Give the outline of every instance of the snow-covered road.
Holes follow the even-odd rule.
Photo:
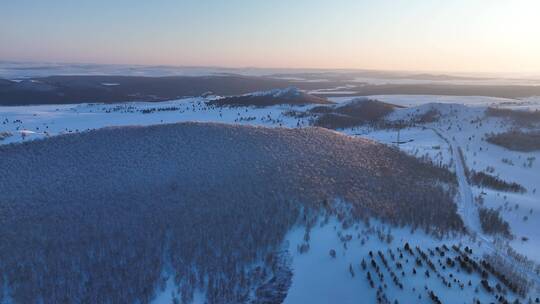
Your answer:
[[[471,188],[468,181],[465,161],[459,146],[455,139],[447,139],[450,145],[454,160],[456,176],[458,181],[459,196],[458,213],[461,215],[465,225],[471,234],[482,235],[481,225],[479,220],[478,211],[474,204],[474,200]]]

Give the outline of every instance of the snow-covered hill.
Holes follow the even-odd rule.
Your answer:
[[[325,99],[308,94],[299,90],[298,88],[290,87],[291,88],[269,90],[267,91],[262,91],[236,96],[232,96],[217,98],[207,102],[212,105],[223,106],[242,107],[251,106],[262,107],[278,105],[301,105],[324,104],[331,104],[331,102]]]

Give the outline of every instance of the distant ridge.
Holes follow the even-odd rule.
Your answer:
[[[284,89],[275,89],[266,91],[262,91],[246,94],[235,96],[225,97],[208,102],[210,105],[225,106],[256,106],[261,107],[282,104],[296,105],[319,104],[331,104],[333,103],[324,98],[311,95],[301,91],[298,88],[292,87]]]

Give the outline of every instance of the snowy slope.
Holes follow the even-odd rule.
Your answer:
[[[485,253],[482,243],[475,243],[466,238],[435,239],[421,232],[412,233],[409,229],[392,228],[374,221],[368,227],[361,223],[349,229],[343,229],[339,221],[332,219],[328,223],[320,222],[310,232],[310,250],[306,253],[295,252],[292,267],[294,271],[293,283],[284,303],[376,303],[376,290],[370,286],[366,278],[367,270],[376,278],[374,270],[369,264],[370,258],[369,252],[373,251],[376,261],[382,269],[387,288],[382,288],[391,304],[396,300],[400,303],[432,303],[425,288],[432,290],[445,302],[454,303],[470,303],[477,298],[483,303],[494,301],[494,297],[481,287],[481,276],[477,273],[470,274],[454,269],[443,269],[438,262],[439,258],[444,265],[445,258],[454,255],[450,252],[444,258],[432,257],[435,268],[453,285],[449,287],[444,285],[442,280],[425,264],[417,266],[414,259],[419,255],[415,250],[416,257],[406,253],[400,260],[396,248],[402,248],[408,242],[413,249],[417,246],[424,251],[443,245],[466,244],[471,247],[476,258]],[[403,290],[393,284],[389,271],[383,267],[377,254],[379,250],[384,253],[389,262],[390,268],[395,272],[403,285]],[[299,228],[290,232],[287,239],[294,252],[297,245],[303,242],[305,229]],[[377,231],[389,232],[394,238],[390,243],[379,238]],[[351,241],[343,242],[341,236],[349,234],[353,236]],[[388,250],[392,250],[396,256],[396,261],[391,260]],[[361,266],[362,258],[368,263],[367,269],[363,270]],[[329,253],[331,249],[336,251],[336,257],[332,258]],[[453,280],[454,278],[464,284],[463,289]],[[396,262],[403,264],[403,269],[397,270]],[[431,273],[429,279],[425,274],[426,269]],[[490,285],[496,285],[496,281],[493,277]],[[518,297],[509,295],[511,301]],[[413,268],[418,272],[413,274]],[[467,284],[471,280],[471,287]],[[350,265],[354,274],[351,274]],[[377,285],[378,279],[374,279]]]

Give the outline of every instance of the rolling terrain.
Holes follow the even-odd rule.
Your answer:
[[[513,99],[476,96],[380,95],[359,98],[329,97],[323,103],[298,89],[275,89],[230,96],[211,95],[154,102],[96,103],[0,107],[0,162],[6,173],[1,178],[3,224],[14,228],[3,233],[3,255],[3,298],[6,303],[33,302],[37,295],[57,300],[101,301],[127,299],[156,303],[183,301],[187,303],[269,302],[354,303],[361,297],[377,303],[400,302],[433,303],[435,298],[446,302],[458,298],[468,302],[535,301],[539,294],[540,266],[538,224],[538,151],[534,149],[537,129],[538,98]],[[42,285],[44,276],[58,278],[56,287]],[[72,266],[58,270],[50,265],[63,265],[69,260]],[[336,124],[335,117],[346,118],[346,124]],[[117,276],[109,276],[109,269],[117,269]],[[85,273],[89,276],[73,277],[72,273]]]
[[[383,79],[357,77],[365,74],[346,74],[318,73],[312,75],[280,74],[263,73],[262,75],[221,73],[210,73],[206,75],[181,75],[155,76],[85,75],[71,74],[59,76],[31,77],[23,77],[12,79],[0,79],[0,106],[53,104],[98,103],[110,103],[132,101],[154,102],[212,94],[222,96],[242,95],[256,91],[264,91],[280,88],[295,87],[321,98],[399,94],[416,95],[486,96],[505,98],[520,98],[540,95],[539,81],[497,84],[496,80],[481,82],[466,78],[461,82],[455,82],[455,78],[449,76],[429,77],[429,75],[411,75],[412,81],[400,82],[401,77],[385,75]]]

